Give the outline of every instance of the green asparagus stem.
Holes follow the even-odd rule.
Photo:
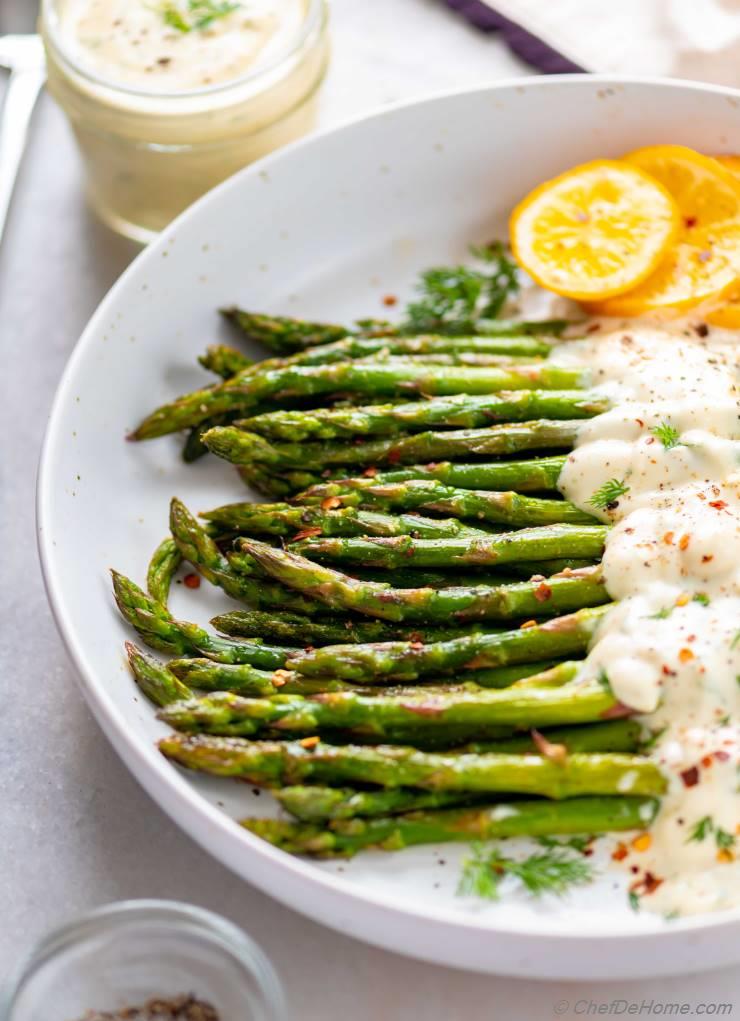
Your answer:
[[[349,610],[390,621],[439,622],[456,623],[473,620],[496,620],[541,615],[605,603],[608,599],[599,570],[588,568],[562,576],[504,585],[478,586],[473,588],[415,589],[394,589],[388,584],[356,580],[345,574],[322,566],[294,553],[272,547],[255,540],[241,539],[237,544],[269,577],[334,610]],[[543,656],[553,655],[548,650]]]
[[[145,695],[158,706],[163,707],[169,704],[193,697],[193,691],[165,666],[153,658],[145,654],[132,643],[126,642],[125,647],[130,667],[138,685]]]
[[[353,646],[347,645],[330,646],[308,652],[302,650],[288,657],[287,667],[309,676],[331,676],[364,683],[410,682],[420,677],[454,671],[495,667],[553,656],[564,656],[583,653],[608,607],[587,608],[531,627],[495,634],[480,634],[427,645],[416,643],[393,642]]]
[[[357,688],[342,681],[329,678],[309,678],[283,671],[267,671],[256,669],[247,664],[229,663],[218,663],[202,658],[172,659],[167,665],[168,672],[187,683],[190,687],[210,691],[230,691],[251,698],[267,698],[277,694],[311,696],[328,691],[358,690]],[[179,698],[189,697],[183,694]]]
[[[577,833],[600,834],[607,832],[642,829],[652,821],[658,808],[658,800],[647,797],[582,797],[563,802],[517,801],[484,807],[471,807],[459,809],[421,810],[405,815],[366,819],[354,818],[331,822],[324,828],[316,825],[261,818],[243,820],[241,826],[289,853],[326,857],[349,857],[364,849],[400,850],[405,847],[426,843],[465,842],[523,836],[546,836]]]
[[[273,444],[256,434],[231,426],[213,428],[204,434],[203,441],[211,452],[235,464],[248,464],[255,461],[273,466],[278,469],[306,467],[315,470],[341,465],[369,465],[413,463],[447,458],[504,455],[530,450],[571,449],[576,440],[579,428],[579,421],[538,420],[522,423],[508,423],[485,428],[428,432],[377,439],[361,443],[289,443]]]
[[[597,557],[601,555],[608,530],[606,526],[592,525],[554,524],[481,537],[461,537],[446,539],[417,539],[407,535],[392,537],[309,538],[291,544],[294,552],[315,559],[390,568],[413,564],[424,567],[497,565],[558,556]]]
[[[557,727],[546,730],[541,734],[553,746],[563,745],[568,754],[598,752],[638,752],[641,743],[642,725],[634,719],[622,718],[591,724]],[[521,754],[535,754],[540,751],[533,736],[523,734],[500,739],[494,742],[477,742],[466,745],[459,751],[478,754],[493,752]]]
[[[393,405],[374,405],[344,408],[330,407],[296,411],[280,410],[259,415],[239,422],[239,426],[273,440],[300,442],[307,439],[324,440],[362,436],[388,436],[415,430],[444,427],[455,428],[480,428],[499,422],[519,422],[537,419],[579,419],[588,418],[608,410],[610,403],[604,396],[576,391],[560,391],[520,390],[495,394],[472,396],[466,394]]]
[[[182,558],[176,545],[172,539],[168,537],[160,543],[153,554],[148,567],[147,576],[147,587],[150,597],[166,607],[168,602],[170,588],[173,577],[180,565]]]
[[[558,523],[595,524],[597,519],[565,500],[544,499],[527,496],[514,492],[459,489],[431,479],[415,479],[404,482],[370,485],[361,489],[363,504],[389,512],[414,510],[448,514],[457,518],[472,518],[479,521],[518,527]]]
[[[158,713],[161,719],[177,730],[232,736],[258,735],[268,728],[291,735],[310,735],[322,730],[339,729],[394,743],[397,731],[414,731],[421,736],[428,731],[443,731],[457,727],[480,733],[480,740],[485,740],[487,729],[501,727],[519,729],[595,722],[616,708],[618,702],[607,686],[598,682],[552,688],[514,687],[502,690],[453,691],[443,694],[431,694],[427,691],[401,696],[382,694],[368,696],[349,691],[316,694],[311,699],[296,695],[277,695],[269,699],[254,699],[223,691],[166,705]]]
[[[297,785],[274,790],[273,794],[283,808],[302,822],[320,822],[335,820],[395,815],[405,812],[474,804],[492,800],[489,795],[468,795],[456,792],[424,792],[412,789],[357,790],[352,788],[341,788]]]
[[[478,394],[530,388],[553,389],[579,388],[588,385],[589,375],[585,370],[543,365],[522,366],[511,370],[498,367],[468,367],[428,366],[344,362],[336,364],[311,366],[294,365],[276,369],[246,370],[218,386],[196,391],[156,410],[129,437],[134,440],[149,439],[194,426],[216,415],[231,411],[254,409],[259,402],[270,398],[275,400],[335,393],[358,393],[372,396],[412,394],[449,395],[463,393]]]
[[[247,663],[265,669],[278,669],[284,666],[288,649],[283,647],[278,648],[256,643],[236,642],[210,635],[196,624],[175,620],[164,606],[149,597],[131,581],[117,572],[112,570],[114,593],[119,610],[148,646],[162,652],[177,655],[196,655],[226,663]]]
[[[378,621],[360,621],[346,618],[340,619],[327,617],[314,620],[307,616],[278,611],[233,611],[212,618],[211,624],[218,632],[233,637],[258,638],[279,644],[319,646],[349,642],[358,643],[392,640],[431,641],[443,640],[484,630],[491,632],[492,628],[487,624],[481,623],[444,627],[399,625]]]
[[[339,499],[344,506],[360,503],[363,499],[366,488],[407,482],[415,479],[432,480],[454,487],[473,490],[514,491],[521,493],[557,490],[557,482],[566,459],[563,455],[529,460],[472,464],[438,463],[427,465],[416,465],[390,471],[311,485],[296,497],[294,502],[303,504],[320,503],[327,499]]]
[[[199,357],[198,361],[205,369],[214,373],[222,378],[227,379],[244,370],[251,367],[254,363],[240,351],[225,345],[210,345],[205,353]]]
[[[343,327],[330,324],[313,323],[288,317],[270,316],[247,312],[235,307],[221,309],[222,315],[234,324],[247,339],[261,343],[278,354],[284,354],[339,339],[347,335],[348,331]]]
[[[174,540],[182,556],[186,560],[211,583],[221,588],[232,598],[247,603],[256,608],[280,608],[303,614],[315,614],[326,610],[320,602],[270,583],[261,578],[252,577],[254,571],[241,559],[239,572],[233,571],[229,558],[223,555],[213,540],[179,500],[174,497],[170,506],[170,526]]]
[[[455,517],[448,519],[432,519],[414,514],[401,514],[396,516],[353,508],[343,508],[336,511],[326,511],[314,506],[298,507],[283,503],[265,504],[238,503],[221,506],[200,515],[225,531],[249,535],[269,534],[286,537],[307,531],[317,534],[333,536],[357,536],[366,535],[389,536],[413,534],[430,538],[463,535],[484,534],[481,530],[464,525]]]
[[[480,755],[419,752],[415,748],[390,746],[335,746],[323,743],[257,741],[201,735],[172,734],[158,743],[163,755],[183,766],[216,775],[241,777],[255,784],[295,785],[309,780],[336,785],[359,782],[386,787],[417,787],[430,790],[461,790],[466,792],[521,793],[559,799],[590,795],[658,795],[666,788],[664,776],[653,762],[641,756],[617,754],[573,754],[560,763],[535,755]]]

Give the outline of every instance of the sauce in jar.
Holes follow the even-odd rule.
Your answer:
[[[69,116],[87,166],[89,197],[94,208],[113,229],[146,242],[202,193],[248,163],[308,131],[313,124],[315,96],[327,64],[326,6],[321,0],[135,0],[45,0],[41,24],[47,50],[50,90]]]

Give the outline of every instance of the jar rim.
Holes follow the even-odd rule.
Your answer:
[[[238,963],[243,966],[256,982],[265,1006],[276,1020],[284,1016],[284,997],[281,983],[269,959],[259,945],[237,925],[215,912],[184,902],[160,899],[131,899],[108,904],[92,909],[80,916],[55,928],[44,936],[22,961],[7,989],[7,998],[0,1005],[2,1017],[11,1016],[10,1011],[23,989],[39,970],[70,947],[120,923],[134,922],[171,924],[198,928],[206,935],[216,938]]]
[[[94,85],[122,94],[143,99],[151,99],[175,102],[180,99],[189,100],[218,96],[268,78],[289,62],[300,52],[312,35],[323,27],[327,14],[326,0],[306,0],[307,10],[299,31],[271,61],[233,79],[199,88],[175,90],[154,90],[123,84],[114,79],[98,74],[83,66],[74,58],[64,42],[63,35],[59,30],[59,18],[55,0],[42,0],[41,11],[41,22],[47,44],[52,43],[58,57],[77,75]]]

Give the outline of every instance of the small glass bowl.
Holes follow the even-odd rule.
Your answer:
[[[305,134],[314,127],[318,89],[324,77],[329,57],[327,0],[305,0],[305,17],[297,35],[271,63],[234,80],[196,89],[172,92],[148,91],[96,75],[78,63],[66,44],[60,25],[60,0],[42,0],[40,30],[46,49],[48,90],[68,116],[86,167],[88,200],[102,221],[117,232],[143,243],[152,240],[171,220],[205,192],[246,165]]]
[[[154,999],[172,999],[188,994],[215,1007],[221,1021],[283,1021],[286,1015],[282,987],[268,959],[248,936],[221,916],[187,904],[160,900],[124,901],[97,909],[45,937],[22,968],[0,1012],[1,1021],[81,1021],[94,1011],[111,1012],[142,1005]]]

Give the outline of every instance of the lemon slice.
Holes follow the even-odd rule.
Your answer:
[[[667,190],[637,167],[617,161],[601,160],[579,166],[537,187],[513,211],[510,222],[511,247],[521,266],[542,286],[559,294],[581,300],[599,300],[628,291],[653,273],[669,249],[678,230],[679,220],[677,207]]]
[[[722,295],[736,280],[740,271],[740,183],[727,168],[714,159],[681,146],[661,145],[638,150],[625,156],[625,161],[656,179],[673,197],[681,216],[679,233],[666,258],[649,278],[629,292],[594,305],[592,310],[605,315],[628,316],[663,310],[683,311],[699,303]]]

